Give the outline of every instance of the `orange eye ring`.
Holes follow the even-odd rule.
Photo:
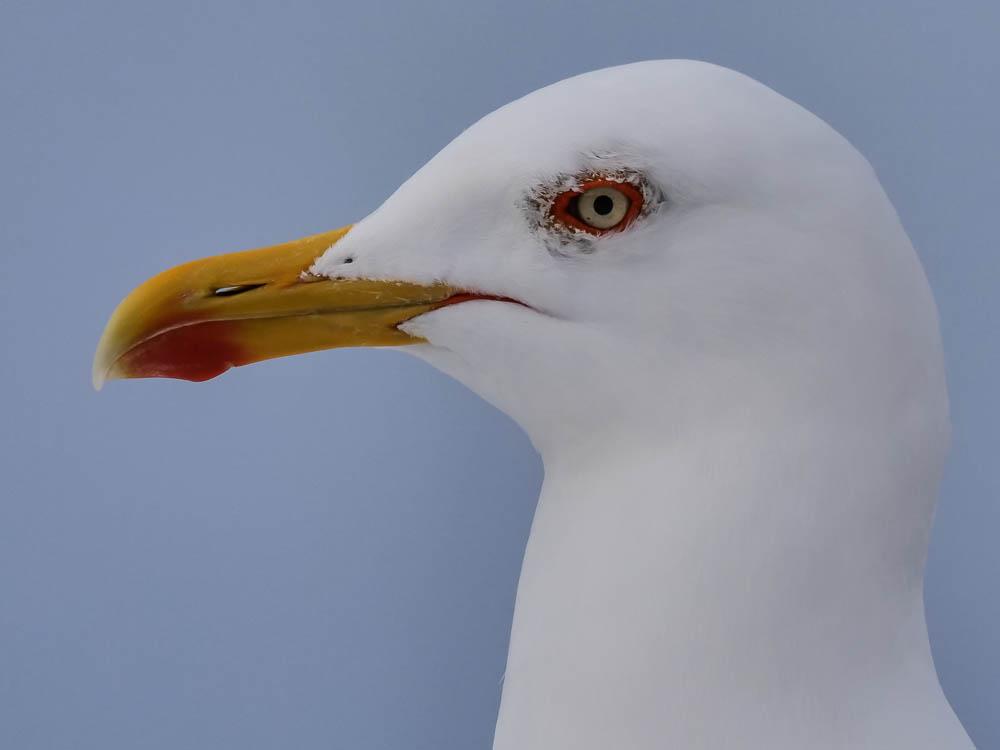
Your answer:
[[[639,189],[629,183],[605,178],[598,178],[583,182],[577,188],[562,193],[554,199],[551,209],[551,215],[557,221],[573,229],[597,236],[623,231],[636,219],[643,207],[643,196]],[[602,190],[618,192],[629,202],[622,218],[612,226],[600,227],[589,224],[582,218],[578,208],[580,198],[590,191]]]

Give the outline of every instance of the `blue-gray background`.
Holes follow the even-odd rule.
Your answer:
[[[935,656],[948,695],[981,748],[1000,747],[1000,618],[999,399],[997,208],[1000,10],[995,2],[676,2],[351,2],[5,2],[0,13],[0,666],[0,747],[21,750],[100,748],[313,748],[465,750],[490,747],[518,567],[542,470],[520,429],[458,385],[406,355],[383,351],[328,352],[245,368],[202,386],[168,381],[116,382],[98,396],[89,387],[90,358],[107,314],[133,285],[168,265],[199,256],[287,239],[360,219],[467,124],[510,99],[574,73],[643,58],[696,57],[741,69],[812,109],[849,137],[872,160],[923,257],[941,308],[954,411],[955,441],[932,544],[926,595]]]

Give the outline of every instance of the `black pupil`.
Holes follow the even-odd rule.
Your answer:
[[[610,196],[604,195],[600,195],[594,199],[593,208],[596,213],[603,216],[610,214],[614,208],[614,201]]]

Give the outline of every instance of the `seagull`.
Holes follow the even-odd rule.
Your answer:
[[[943,695],[931,656],[921,593],[929,533],[949,437],[947,392],[936,308],[919,260],[871,166],[843,137],[815,115],[743,74],[704,62],[661,59],[595,71],[542,88],[491,113],[458,136],[367,217],[357,224],[280,245],[197,260],[166,271],[136,288],[113,313],[95,354],[94,379],[169,377],[199,381],[259,360],[342,346],[398,346],[465,384],[521,424],[544,461],[545,475],[519,582],[493,750],[968,750],[974,746]]]

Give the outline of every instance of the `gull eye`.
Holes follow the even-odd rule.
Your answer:
[[[598,187],[588,190],[578,197],[577,208],[580,219],[591,227],[604,230],[612,228],[621,222],[628,212],[630,200],[621,190],[609,187]]]
[[[624,229],[636,218],[642,207],[642,194],[632,184],[605,179],[598,179],[583,183],[578,189],[565,192],[557,196],[552,206],[552,214],[555,219],[571,228],[598,235]]]

